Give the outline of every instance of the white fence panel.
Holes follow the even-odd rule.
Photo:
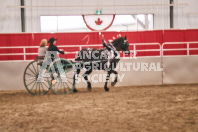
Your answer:
[[[170,57],[163,57],[163,66],[164,70],[163,77],[163,84],[185,84],[198,83],[198,56],[178,56],[174,57],[172,56]]]

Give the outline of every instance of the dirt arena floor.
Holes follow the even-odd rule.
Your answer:
[[[88,92],[87,89],[79,89],[79,93],[73,93],[69,95],[56,95],[49,93],[43,96],[33,96],[24,91],[0,91],[0,132],[35,132],[40,131],[45,132],[54,132],[52,131],[61,132],[198,132],[198,85],[170,85],[168,86],[147,86],[111,88],[109,92],[105,92],[103,88],[93,88],[92,92]]]

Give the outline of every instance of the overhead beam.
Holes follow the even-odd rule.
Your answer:
[[[25,32],[25,8],[21,8],[21,31],[24,32]],[[21,4],[21,6],[25,6],[25,4],[24,0],[20,0]]]
[[[174,6],[170,6],[170,28],[174,28]],[[174,2],[174,0],[170,0],[170,4],[173,4]]]
[[[188,6],[188,4],[186,3],[180,3],[178,4],[144,4],[130,5],[131,4],[125,5],[63,5],[57,6],[59,5],[53,6],[7,6],[7,8],[50,8],[55,7],[59,8],[63,7],[62,8],[66,7],[70,8],[69,7],[71,8],[76,7],[141,7],[156,6],[160,6],[158,7],[165,6]]]

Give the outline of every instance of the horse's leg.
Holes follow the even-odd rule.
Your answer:
[[[111,83],[111,85],[112,87],[115,86],[116,82],[117,83],[118,74],[117,71],[112,70],[112,74],[113,72],[115,74],[115,78],[114,82]]]
[[[111,70],[107,72],[106,80],[104,88],[107,93],[109,90],[109,88],[107,86],[110,76],[110,75],[112,71]]]
[[[87,88],[90,92],[91,90],[91,84],[89,80],[88,79],[88,75],[92,72],[92,68],[88,69],[90,70],[86,69],[88,70],[83,74],[83,76],[87,83]]]
[[[81,70],[82,66],[81,65],[77,65],[79,66],[76,66],[76,74],[74,74],[73,81],[76,81]],[[75,88],[77,87],[74,87],[73,92],[77,92],[79,91]],[[75,78],[75,76],[76,76],[76,77]],[[74,82],[73,83],[74,85]]]

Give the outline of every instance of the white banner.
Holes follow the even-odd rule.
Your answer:
[[[90,30],[97,31],[105,30],[109,28],[113,23],[115,16],[116,15],[83,15],[83,18],[86,25]]]

